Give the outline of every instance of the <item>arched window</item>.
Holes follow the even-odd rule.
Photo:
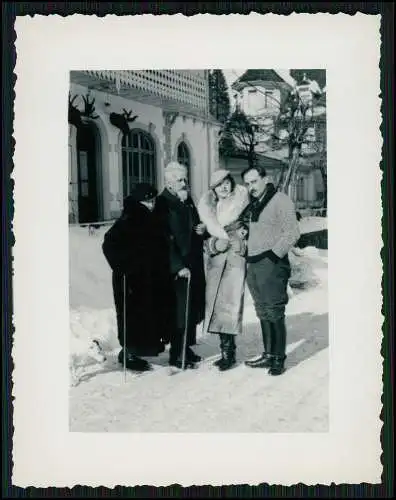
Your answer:
[[[123,183],[123,196],[128,196],[137,183],[147,182],[155,186],[156,182],[155,151],[155,145],[153,139],[146,133],[140,130],[132,129],[128,135],[124,135],[122,139],[122,161]]]
[[[177,158],[178,162],[186,166],[189,171],[190,168],[190,162],[191,162],[190,158],[190,154],[187,146],[185,142],[181,142],[178,146],[177,153]]]

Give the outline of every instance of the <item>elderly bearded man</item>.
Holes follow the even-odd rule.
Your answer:
[[[286,339],[285,310],[288,301],[287,286],[290,275],[290,264],[288,258],[288,253],[294,246],[300,237],[300,233],[294,203],[286,194],[277,191],[274,186],[269,180],[264,169],[259,167],[249,167],[242,172],[242,178],[253,200],[245,212],[245,220],[249,225],[247,264],[247,282],[261,326],[264,352],[258,359],[244,362],[248,366],[254,368],[269,368],[269,375],[281,375],[284,371],[284,364],[286,357]]]
[[[200,222],[198,213],[189,192],[186,167],[176,162],[170,162],[165,169],[165,188],[157,199],[157,208],[167,229],[170,257],[170,272],[172,276],[174,317],[173,332],[170,339],[170,355],[169,364],[180,368],[182,364],[183,339],[185,328],[185,321],[187,297],[187,278],[190,277],[190,298],[189,302],[186,358],[186,366],[191,368],[202,359],[190,347],[196,343],[196,326],[204,319],[205,309],[205,279],[203,253],[203,242],[208,236],[205,225]]]

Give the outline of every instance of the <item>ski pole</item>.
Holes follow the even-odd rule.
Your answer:
[[[124,379],[124,383],[126,383],[126,277],[124,273],[123,278],[123,345],[123,363]]]
[[[186,298],[185,319],[185,325],[183,339],[182,361],[182,370],[186,369],[185,368],[186,354],[186,349],[188,329],[189,309],[189,303],[190,287],[191,275],[190,273],[187,277],[187,291]]]

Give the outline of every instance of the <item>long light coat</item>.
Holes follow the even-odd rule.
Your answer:
[[[246,271],[245,255],[246,251],[246,242],[240,240],[240,250],[236,253],[229,245],[226,251],[221,252],[216,249],[216,241],[221,240],[226,240],[230,243],[232,239],[239,239],[236,229],[236,221],[249,202],[248,192],[244,186],[237,185],[228,199],[216,200],[213,191],[209,191],[202,196],[197,207],[201,221],[205,223],[210,237],[205,244],[205,250],[207,254],[206,283],[205,310],[204,333],[218,334],[223,333],[237,335],[242,332],[242,324]]]

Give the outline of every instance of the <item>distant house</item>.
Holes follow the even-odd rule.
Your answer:
[[[265,165],[273,180],[276,184],[288,165],[288,147],[280,148],[271,135],[281,135],[282,131],[276,129],[276,119],[289,93],[294,87],[290,81],[286,81],[277,71],[270,69],[248,69],[232,85],[236,106],[264,126],[266,133],[260,137],[260,144],[256,149],[259,159],[259,164]],[[312,125],[306,135],[306,140],[302,147],[296,185],[292,189],[292,196],[298,208],[303,209],[318,208],[322,206],[325,196],[325,189],[322,173],[319,167],[320,162],[326,161],[326,74],[325,70],[302,70],[291,70],[290,74],[294,79],[296,83],[302,85],[306,83],[308,89],[310,81],[315,81],[321,93],[320,98],[314,102]],[[220,164],[227,168],[239,173],[247,166],[246,155],[241,151],[230,157],[220,157]]]
[[[271,136],[275,131],[275,119],[279,114],[281,106],[292,88],[292,86],[281,77],[275,70],[261,69],[249,69],[244,73],[233,83],[232,88],[234,94],[235,106],[247,115],[252,117],[259,121],[261,129],[266,131],[258,136],[260,143],[255,150],[259,153],[264,153],[272,146],[273,140]]]
[[[248,115],[255,116],[264,114],[270,116],[276,116],[279,112],[280,106],[293,86],[288,83],[274,70],[256,69],[251,69],[242,74],[232,85],[237,106]]]

